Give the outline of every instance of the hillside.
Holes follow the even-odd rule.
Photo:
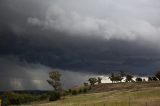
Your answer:
[[[40,104],[35,103],[37,104],[27,105],[30,106],[159,106],[160,102],[160,82],[141,82],[137,83],[123,83],[107,84],[103,84],[97,85],[91,89],[91,91],[87,94],[82,94],[74,96],[66,96],[60,100],[53,102],[51,102]],[[98,93],[93,93],[95,92],[100,92]]]
[[[156,87],[160,87],[160,81],[155,81],[157,82],[153,81],[151,82],[136,82],[132,83],[128,82],[129,83],[124,82],[120,83],[105,83],[97,85],[96,85],[93,87],[92,88],[90,91],[90,93],[106,92],[108,91],[119,90],[139,90],[145,88]]]

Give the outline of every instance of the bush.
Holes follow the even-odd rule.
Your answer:
[[[89,85],[88,90],[91,90],[91,86],[90,87]]]
[[[49,99],[49,101],[55,101],[59,99],[60,99],[61,96],[59,92],[53,91],[50,96]]]
[[[77,95],[77,91],[76,90],[72,90],[72,95]]]
[[[36,100],[38,100],[35,98],[37,97],[30,94],[22,94],[11,92],[7,92],[5,93],[4,94],[4,99],[3,100],[5,105],[18,105],[29,102]]]
[[[39,99],[42,100],[44,100],[48,98],[48,95],[47,94],[44,94],[40,95]]]
[[[79,92],[80,95],[82,93],[82,89],[80,87]]]
[[[159,71],[154,75],[156,76],[159,81],[160,79],[160,71]]]
[[[88,86],[88,83],[84,82],[84,86]]]
[[[136,79],[137,82],[142,82],[142,78],[138,77]]]
[[[6,92],[3,94],[4,95],[0,97],[1,100],[2,98],[3,106],[14,105],[18,105],[30,102],[35,101],[43,100],[48,98],[48,95],[46,94],[37,95],[33,95],[28,93],[20,93],[10,92]]]
[[[67,91],[70,93],[72,93],[72,90],[70,89]]]
[[[87,88],[84,88],[83,91],[83,93],[87,93]]]

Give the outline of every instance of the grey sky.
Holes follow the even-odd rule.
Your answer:
[[[160,0],[66,0],[1,0],[0,3],[0,65],[1,76],[2,90],[9,89],[7,88],[19,89],[14,87],[16,81],[19,85],[20,89],[50,89],[45,82],[49,71],[53,69],[61,69],[68,78],[74,74],[78,76],[79,73],[87,76],[81,79],[79,76],[77,82],[73,82],[70,84],[64,86],[68,87],[80,82],[85,81],[89,75],[88,73],[98,75],[104,74],[105,75],[118,70],[127,70],[131,73],[144,76],[150,75],[160,69],[160,45],[159,41],[160,37]],[[39,76],[43,75],[46,77],[36,77],[37,72]],[[20,83],[26,84],[23,87]],[[10,83],[6,86],[5,86],[6,82]],[[44,85],[47,87],[42,87],[39,85]],[[18,83],[16,78],[19,78]]]

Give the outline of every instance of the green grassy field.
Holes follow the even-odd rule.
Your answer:
[[[60,100],[53,102],[44,103],[40,104],[34,104],[29,106],[160,106],[160,87],[152,87],[150,88],[137,89],[123,90],[116,90],[105,92],[97,93],[83,94],[75,96],[67,96],[63,98]]]

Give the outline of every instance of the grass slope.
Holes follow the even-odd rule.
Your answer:
[[[133,88],[128,87],[124,89],[123,90],[124,86],[129,86],[131,85],[127,83],[123,86],[122,85],[116,84],[112,84],[109,86],[113,88],[113,90],[110,89],[107,91],[106,87],[105,89],[103,88],[109,85],[102,84],[104,85],[95,86],[97,87],[93,88],[92,92],[96,89],[100,89],[100,86],[103,86],[100,91],[102,91],[102,89],[107,92],[93,93],[77,95],[78,96],[67,96],[59,101],[46,103],[42,104],[35,104],[31,106],[160,106],[160,87],[156,86],[159,84],[153,83],[135,83],[137,84],[133,86]],[[117,87],[118,85],[118,89],[116,89]],[[120,87],[120,85],[121,86],[121,90]],[[97,91],[99,92],[99,90]]]
[[[160,87],[160,81],[152,81],[150,82],[139,82],[129,83],[131,82],[125,83],[127,82],[119,83],[112,83],[100,84],[93,87],[90,92],[92,93],[105,92],[116,90],[137,90],[138,89],[139,90],[140,89],[154,87]]]

